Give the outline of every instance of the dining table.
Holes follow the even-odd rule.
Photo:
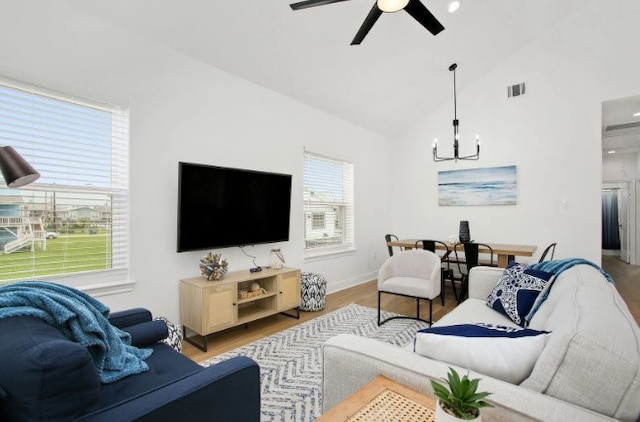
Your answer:
[[[492,249],[493,254],[497,256],[497,267],[506,268],[509,262],[514,260],[516,256],[527,257],[532,257],[537,250],[537,246],[533,245],[513,244],[481,242],[478,251],[481,254],[491,253],[491,251],[482,244],[488,245]],[[423,239],[402,239],[398,240],[386,242],[387,246],[397,247],[401,247],[405,249],[411,249],[416,248],[416,242]],[[462,243],[453,244],[442,241],[451,249],[455,246],[457,251],[464,251]],[[436,249],[441,250],[446,249],[443,245],[436,243]]]

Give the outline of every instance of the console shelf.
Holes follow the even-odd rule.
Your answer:
[[[201,277],[185,279],[180,282],[181,321],[184,339],[203,351],[207,351],[206,336],[219,331],[292,309],[297,309],[301,302],[300,287],[300,269],[283,268],[278,270],[270,269],[252,273],[248,270],[227,273],[223,279],[218,281],[209,281]],[[240,299],[239,291],[250,291],[253,283],[258,283],[266,293]],[[187,336],[187,328],[202,337],[202,345]],[[299,311],[295,317],[299,317]]]

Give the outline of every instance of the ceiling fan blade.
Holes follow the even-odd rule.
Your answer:
[[[444,27],[426,7],[418,0],[410,0],[406,7],[403,9],[406,11],[423,26],[428,30],[434,35],[436,35],[440,32],[445,29]]]
[[[351,43],[351,45],[357,45],[361,44],[361,43],[373,26],[383,12],[379,9],[376,2],[373,6]]]
[[[349,0],[308,0],[299,2],[290,4],[291,9],[295,10],[299,10],[313,7],[326,5],[339,2],[347,1]]]

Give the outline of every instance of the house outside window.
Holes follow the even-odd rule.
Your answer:
[[[31,279],[64,280],[66,285],[86,284],[92,277],[101,281],[124,280],[128,272],[128,150],[129,116],[126,108],[84,100],[0,78],[0,145],[12,145],[42,176],[34,183],[19,189],[10,189],[0,180],[0,283]]]
[[[353,164],[350,160],[323,155],[305,150],[304,157],[304,194],[304,225],[305,257],[312,257],[326,255],[348,251],[354,249]]]

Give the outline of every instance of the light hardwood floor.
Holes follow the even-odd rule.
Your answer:
[[[602,255],[602,268],[614,279],[616,288],[626,303],[631,313],[637,322],[640,326],[640,266],[630,265],[624,262],[616,256]]]
[[[352,303],[377,308],[377,290],[375,281],[371,281],[327,296],[325,309],[318,312],[300,312],[302,318],[298,320],[282,315],[274,315],[251,323],[246,326],[235,327],[224,331],[212,334],[207,339],[208,352],[202,352],[188,343],[183,342],[183,354],[195,361],[199,362],[270,335],[330,312]],[[631,266],[624,263],[615,257],[603,256],[602,267],[616,280],[616,287],[626,302],[636,321],[640,325],[640,266]],[[415,300],[392,295],[382,295],[382,309],[406,315],[415,315]],[[449,282],[445,290],[445,306],[442,306],[439,299],[433,301],[433,317],[435,322],[451,310],[456,305]],[[423,318],[428,318],[428,305],[427,301],[421,301],[421,314]]]

